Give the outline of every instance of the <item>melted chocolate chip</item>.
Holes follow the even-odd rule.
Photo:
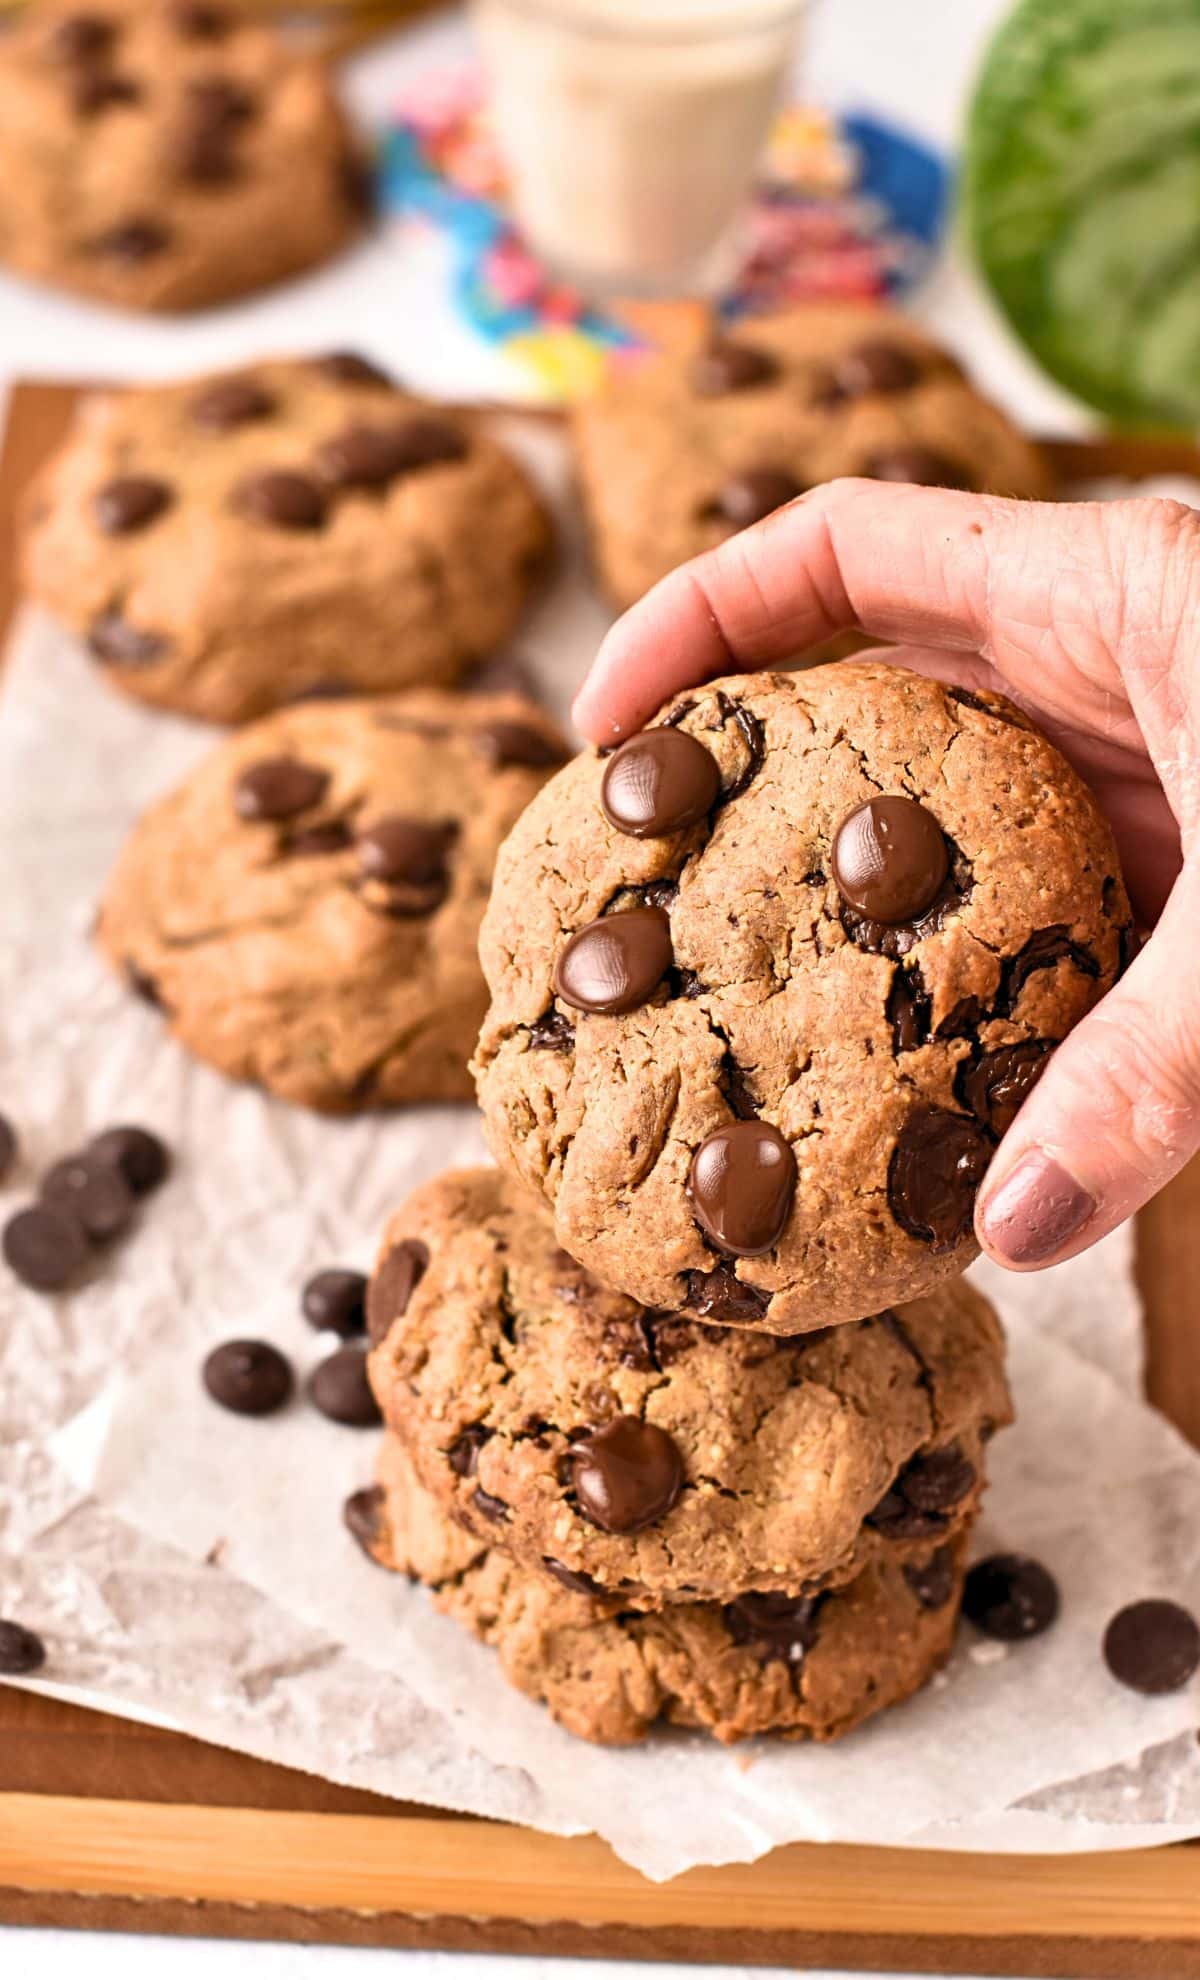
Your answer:
[[[692,360],[689,376],[694,392],[703,397],[723,396],[769,382],[777,376],[778,363],[769,352],[755,345],[718,336]]]
[[[161,1185],[170,1170],[170,1156],[164,1141],[150,1130],[134,1125],[120,1125],[101,1132],[89,1143],[85,1153],[89,1159],[117,1169],[134,1196],[145,1196]]]
[[[731,1111],[739,1121],[748,1121],[756,1119],[760,1111],[759,1103],[748,1082],[745,1071],[735,1059],[727,1045],[723,1058],[719,1081],[722,1093]]]
[[[394,389],[394,381],[383,369],[355,352],[338,351],[316,357],[313,361],[314,366],[329,378],[341,383]]]
[[[911,1504],[896,1482],[866,1517],[866,1523],[886,1539],[909,1540],[931,1538],[946,1531],[948,1519],[942,1513],[925,1511]]]
[[[88,1260],[89,1244],[85,1231],[75,1215],[59,1205],[40,1203],[16,1213],[5,1225],[0,1243],[5,1261],[16,1278],[31,1289],[44,1292],[59,1292],[68,1286],[82,1271]]]
[[[888,1168],[888,1199],[892,1214],[902,1229],[937,1253],[950,1251],[970,1234],[976,1194],[990,1160],[991,1146],[975,1122],[944,1110],[924,1107],[912,1113],[899,1133]]]
[[[232,1340],[213,1350],[203,1365],[203,1380],[210,1397],[222,1407],[236,1414],[257,1417],[273,1413],[283,1407],[291,1397],[294,1382],[290,1363],[273,1345],[259,1340]]]
[[[903,1564],[902,1571],[905,1580],[920,1606],[929,1611],[941,1610],[953,1598],[956,1582],[956,1562],[953,1547],[942,1547],[923,1562]]]
[[[569,1591],[591,1597],[602,1597],[606,1592],[601,1584],[582,1571],[571,1569],[557,1559],[543,1556],[543,1565],[547,1573]]]
[[[352,424],[319,447],[316,458],[320,473],[335,486],[346,488],[382,488],[401,475],[464,458],[468,450],[464,435],[449,423],[422,415],[383,425]]]
[[[1056,1581],[1038,1561],[1020,1554],[997,1554],[980,1561],[969,1570],[964,1589],[963,1614],[984,1633],[1000,1641],[1019,1641],[1042,1634],[1058,1617],[1060,1602]]]
[[[914,965],[908,969],[898,966],[893,972],[885,1008],[887,1017],[892,1027],[894,1051],[898,1054],[918,1049],[928,1042],[931,1033],[932,1001],[925,989],[919,966]]]
[[[172,490],[168,484],[156,478],[130,475],[112,480],[97,491],[93,499],[93,511],[97,525],[106,535],[121,535],[140,530],[156,519],[172,502]]]
[[[1119,1611],[1108,1625],[1103,1642],[1104,1657],[1111,1674],[1122,1684],[1144,1695],[1155,1696],[1177,1692],[1190,1682],[1200,1665],[1200,1629],[1191,1613],[1170,1600],[1152,1599],[1135,1602]]]
[[[831,368],[831,377],[839,397],[854,398],[872,395],[895,395],[909,391],[921,380],[921,369],[913,354],[901,346],[882,339],[865,339],[843,352]]]
[[[447,1463],[456,1476],[463,1478],[473,1477],[477,1470],[479,1454],[492,1433],[481,1425],[472,1425],[459,1434],[446,1453]]]
[[[406,1313],[413,1294],[424,1275],[429,1263],[429,1248],[418,1239],[406,1239],[393,1246],[376,1269],[367,1290],[366,1307],[368,1336],[372,1345],[379,1345],[395,1322]]]
[[[289,470],[269,470],[248,476],[239,483],[233,494],[233,505],[243,515],[253,520],[289,530],[314,530],[321,527],[326,517],[326,497],[317,483],[307,476]]]
[[[564,1002],[585,1013],[625,1014],[646,1002],[662,982],[673,960],[670,924],[667,914],[659,907],[645,906],[602,917],[572,935],[559,955],[554,974],[554,989]]]
[[[310,1398],[318,1410],[329,1419],[345,1426],[362,1428],[375,1427],[383,1420],[369,1380],[366,1351],[359,1346],[347,1346],[337,1350],[320,1363],[312,1373],[308,1387]]]
[[[704,1140],[694,1154],[687,1181],[687,1196],[697,1221],[716,1248],[734,1256],[758,1257],[774,1249],[788,1221],[798,1174],[793,1150],[778,1129],[761,1120],[739,1120],[721,1127]]]
[[[41,1194],[43,1201],[65,1211],[81,1226],[89,1241],[95,1244],[107,1243],[127,1230],[133,1218],[135,1206],[133,1194],[118,1168],[83,1154],[62,1159],[48,1170],[42,1181]]]
[[[564,1052],[573,1050],[575,1042],[574,1026],[560,1013],[551,1008],[528,1028],[529,1043],[531,1048]]]
[[[724,1607],[723,1618],[728,1632],[733,1641],[756,1652],[764,1661],[781,1660],[798,1666],[817,1639],[820,1597],[795,1596],[776,1592],[750,1592]]]
[[[634,838],[661,837],[685,829],[708,816],[720,793],[720,772],[713,754],[691,735],[677,728],[664,726],[641,732],[622,745],[608,760],[601,783],[601,805],[606,819],[617,830]]]
[[[1053,1047],[1049,1041],[1029,1040],[984,1053],[974,1061],[963,1061],[957,1071],[955,1085],[956,1094],[990,1133],[1000,1139],[1010,1128],[1023,1102],[1046,1069]]]
[[[0,1618],[0,1676],[19,1676],[30,1675],[42,1667],[46,1660],[46,1650],[42,1639],[33,1631],[11,1619]]]
[[[281,756],[260,760],[247,766],[236,779],[233,794],[234,809],[238,817],[248,822],[286,820],[319,803],[328,789],[329,775],[324,770],[290,757]]]
[[[718,707],[724,722],[732,720],[742,737],[747,753],[747,760],[737,778],[721,792],[719,803],[723,807],[742,796],[757,774],[765,758],[765,732],[758,718],[744,703],[735,700],[723,691],[719,691],[717,697]]]
[[[166,635],[136,626],[115,609],[100,615],[92,622],[88,634],[88,646],[93,655],[106,664],[123,667],[150,666],[167,655],[171,644]]]
[[[495,769],[510,767],[546,768],[559,765],[566,761],[566,751],[560,742],[530,725],[514,721],[496,720],[472,731],[473,744],[488,764]]]
[[[973,488],[974,482],[965,467],[941,453],[918,444],[913,443],[898,446],[873,456],[864,464],[861,471],[866,477],[891,482],[967,490]]]
[[[832,848],[832,872],[842,898],[863,917],[890,925],[919,920],[940,894],[949,869],[949,852],[936,818],[922,805],[904,796],[883,796],[856,807],[838,825]]]
[[[276,411],[276,401],[266,389],[252,379],[233,377],[219,380],[203,389],[190,403],[189,412],[193,421],[203,428],[216,432],[228,432],[252,422],[270,417]]]
[[[343,1520],[347,1529],[368,1558],[374,1558],[373,1549],[381,1535],[386,1494],[381,1486],[374,1485],[357,1491],[347,1498],[343,1506]]]
[[[963,1502],[974,1488],[977,1475],[974,1465],[956,1445],[950,1445],[918,1455],[903,1468],[896,1481],[896,1488],[911,1505],[920,1511],[941,1513],[952,1511]]]
[[[136,267],[155,258],[170,246],[170,233],[162,223],[147,217],[134,217],[120,223],[94,239],[91,245],[93,252],[105,255],[113,261]]]
[[[572,1443],[569,1452],[573,1489],[581,1511],[592,1523],[611,1533],[626,1534],[640,1531],[664,1518],[678,1500],[684,1484],[683,1458],[672,1438],[662,1428],[626,1414]]]
[[[358,835],[356,846],[357,859],[365,881],[375,883],[385,888],[384,911],[395,916],[429,914],[443,902],[449,885],[448,853],[458,828],[452,824],[429,825],[395,813],[379,820]]]
[[[366,1327],[365,1302],[368,1282],[365,1274],[349,1268],[327,1268],[310,1277],[304,1286],[301,1298],[301,1312],[310,1325],[319,1331],[332,1331],[342,1338],[347,1339],[363,1334]]]
[[[995,1000],[996,1014],[1010,1017],[1030,976],[1043,969],[1056,968],[1060,962],[1068,961],[1083,974],[1095,980],[1099,974],[1099,963],[1090,951],[1073,941],[1066,925],[1054,924],[1030,936],[1016,956],[1007,959],[1002,966],[1000,987]]]
[[[686,1307],[700,1318],[711,1319],[717,1326],[753,1324],[761,1320],[767,1311],[772,1296],[769,1292],[741,1281],[730,1266],[720,1265],[710,1272],[690,1271],[686,1274]]]
[[[785,471],[769,467],[747,470],[729,479],[718,492],[711,513],[739,530],[754,525],[804,492],[802,484]]]

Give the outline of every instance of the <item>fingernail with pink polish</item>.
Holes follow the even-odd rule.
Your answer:
[[[1096,1209],[1096,1201],[1050,1154],[1034,1149],[1024,1155],[983,1206],[980,1215],[981,1232],[989,1247],[1000,1257],[1016,1265],[1034,1265],[1048,1262],[1083,1228]]]

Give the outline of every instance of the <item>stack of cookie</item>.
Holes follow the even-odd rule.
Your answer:
[[[389,1230],[369,1298],[372,1382],[390,1430],[378,1485],[350,1503],[352,1526],[374,1557],[433,1585],[439,1602],[498,1650],[507,1674],[583,1737],[628,1742],[661,1718],[731,1739],[756,1731],[829,1739],[917,1688],[948,1653],[989,1434],[1010,1417],[998,1322],[960,1275],[973,1256],[973,1197],[993,1149],[1057,1043],[1115,979],[1129,948],[1129,911],[1111,837],[1089,793],[1015,707],[867,661],[790,676],[730,678],[680,698],[615,754],[579,756],[531,803],[501,852],[481,949],[493,999],[474,1068],[489,1136],[503,1170],[451,1175],[417,1193]]]

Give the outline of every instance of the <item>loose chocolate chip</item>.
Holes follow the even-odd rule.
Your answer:
[[[71,65],[95,63],[109,54],[116,36],[116,24],[106,16],[92,13],[78,13],[59,20],[46,36],[45,45],[47,52],[52,59]]]
[[[606,819],[618,831],[637,838],[665,836],[693,825],[708,815],[720,793],[720,771],[710,751],[685,731],[672,727],[656,727],[634,736],[614,753],[606,765],[601,784],[601,805]]]
[[[144,1196],[160,1186],[169,1172],[170,1158],[167,1147],[159,1136],[140,1126],[122,1125],[101,1132],[89,1143],[85,1152],[89,1159],[116,1168],[135,1196]]]
[[[218,40],[224,38],[232,28],[232,17],[226,9],[220,6],[205,4],[205,0],[174,0],[167,11],[178,33],[188,38],[200,40]]]
[[[43,1641],[35,1632],[12,1620],[0,1618],[0,1674],[11,1676],[29,1675],[42,1667],[47,1659]]]
[[[866,339],[851,347],[838,358],[832,368],[832,376],[839,395],[848,398],[876,395],[896,395],[912,389],[920,380],[921,368],[912,353],[900,346],[881,339]]]
[[[911,1505],[923,1512],[948,1512],[960,1505],[974,1487],[977,1474],[974,1466],[955,1444],[916,1456],[904,1467],[897,1480],[897,1488]]]
[[[436,883],[445,886],[447,853],[457,828],[443,823],[428,825],[419,820],[391,813],[359,833],[356,840],[356,854],[365,878],[386,883],[405,883],[421,887]]]
[[[571,1443],[569,1455],[573,1488],[581,1511],[592,1523],[611,1533],[627,1534],[640,1531],[664,1518],[678,1500],[684,1485],[683,1459],[673,1439],[662,1429],[635,1416],[624,1415]]]
[[[934,1552],[926,1561],[906,1564],[901,1568],[904,1578],[920,1606],[926,1610],[935,1611],[944,1608],[954,1594],[956,1579],[955,1553],[951,1547],[943,1547]]]
[[[1007,1132],[1023,1102],[1045,1070],[1053,1047],[1049,1041],[1030,1040],[985,1053],[974,1062],[965,1059],[959,1066],[956,1078],[956,1093],[988,1130],[999,1139]]]
[[[802,485],[788,472],[771,468],[749,469],[726,482],[716,498],[715,514],[739,530],[753,525],[803,493]]]
[[[118,105],[139,102],[142,93],[138,84],[128,77],[98,69],[82,69],[71,80],[71,101],[76,114],[83,118],[89,118]]]
[[[474,745],[490,766],[497,769],[510,767],[548,768],[562,764],[567,758],[561,743],[529,725],[514,721],[496,720],[474,731],[472,737]]]
[[[266,389],[251,379],[234,377],[220,380],[202,390],[190,403],[189,410],[192,419],[198,425],[214,432],[227,432],[251,422],[269,417],[276,409],[276,401]]]
[[[686,1274],[686,1306],[694,1315],[711,1320],[716,1326],[753,1324],[761,1320],[767,1311],[771,1296],[769,1292],[739,1280],[731,1266],[721,1265],[710,1272],[690,1271]]]
[[[310,1398],[319,1411],[328,1418],[345,1426],[367,1428],[381,1424],[382,1416],[369,1381],[366,1352],[362,1347],[348,1346],[338,1350],[321,1362],[312,1373],[308,1386]]]
[[[119,1169],[86,1154],[68,1157],[54,1164],[46,1174],[41,1185],[41,1196],[45,1202],[65,1211],[79,1223],[90,1241],[99,1244],[108,1242],[128,1229],[134,1214],[135,1206],[133,1194]]]
[[[1020,1554],[995,1554],[972,1566],[966,1578],[962,1611],[982,1632],[1000,1641],[1017,1641],[1040,1635],[1054,1623],[1060,1610],[1059,1592],[1053,1577],[1038,1561]]]
[[[365,1333],[366,1325],[365,1302],[368,1282],[365,1274],[348,1268],[328,1268],[312,1276],[304,1286],[301,1299],[302,1313],[311,1326],[320,1331],[332,1331],[345,1339]]]
[[[168,484],[157,478],[145,476],[126,476],[112,480],[98,490],[93,499],[93,511],[98,527],[107,535],[123,535],[142,529],[164,512],[172,500],[172,491]]]
[[[1165,1599],[1140,1600],[1120,1610],[1108,1625],[1103,1642],[1104,1658],[1112,1675],[1125,1686],[1146,1695],[1155,1696],[1176,1692],[1188,1684],[1200,1666],[1200,1629],[1192,1615],[1180,1605]]]
[[[205,1388],[212,1399],[222,1407],[236,1414],[254,1417],[264,1416],[282,1408],[291,1397],[294,1379],[290,1363],[273,1345],[259,1340],[241,1339],[227,1342],[212,1351],[204,1362],[202,1374]]]
[[[899,446],[871,457],[860,470],[866,477],[891,482],[967,490],[975,485],[966,469],[943,454],[915,443]]]
[[[954,1249],[970,1232],[976,1194],[990,1160],[991,1146],[976,1122],[944,1110],[922,1108],[910,1115],[899,1133],[888,1168],[888,1201],[896,1222],[911,1236],[928,1245],[935,1254]]]
[[[294,857],[328,856],[345,850],[352,842],[352,836],[346,822],[334,819],[291,832],[286,836],[285,849],[288,855]]]
[[[922,805],[904,796],[881,796],[856,807],[840,822],[834,837],[832,853],[833,877],[844,900],[862,916],[890,925],[917,921],[938,897],[949,871],[949,851],[937,819]]]
[[[170,235],[165,226],[153,219],[137,217],[120,223],[94,239],[91,245],[94,252],[105,255],[117,262],[132,266],[137,266],[164,253],[170,244]]]
[[[18,1140],[15,1129],[7,1117],[0,1113],[0,1181],[6,1176],[14,1164],[18,1150]]]
[[[233,802],[237,817],[249,822],[285,820],[319,803],[328,788],[329,776],[324,770],[293,758],[282,756],[262,759],[250,765],[239,774],[234,787]]]
[[[149,666],[166,656],[170,643],[165,635],[135,625],[114,609],[99,616],[92,622],[88,634],[89,649],[96,658],[110,665],[125,667]]]
[[[722,396],[768,382],[778,374],[777,362],[771,354],[758,346],[718,336],[693,359],[690,370],[692,388],[699,396],[710,397]]]
[[[560,1561],[548,1556],[543,1558],[543,1565],[546,1571],[565,1588],[574,1593],[592,1597],[602,1597],[606,1592],[602,1585],[584,1572],[570,1569]]]
[[[780,1592],[750,1592],[727,1604],[723,1612],[726,1628],[733,1641],[753,1650],[765,1661],[782,1660],[798,1666],[816,1640],[820,1597],[793,1596]]]
[[[405,1314],[413,1294],[424,1275],[429,1262],[429,1250],[420,1240],[408,1239],[394,1245],[379,1265],[369,1284],[366,1297],[367,1335],[373,1346],[381,1343],[395,1321]]]
[[[473,1425],[462,1431],[448,1449],[446,1454],[448,1466],[460,1479],[473,1477],[477,1469],[479,1454],[492,1433],[481,1425]]]
[[[569,1005],[585,1013],[625,1014],[646,1002],[661,983],[673,961],[670,924],[667,914],[659,907],[644,906],[602,917],[572,935],[559,955],[554,974],[554,991]]]
[[[949,1522],[942,1513],[921,1510],[908,1500],[897,1481],[866,1516],[866,1523],[886,1539],[907,1540],[931,1538],[944,1532]]]
[[[694,1154],[687,1181],[687,1195],[697,1221],[717,1248],[734,1256],[759,1257],[774,1249],[788,1221],[797,1181],[796,1161],[790,1145],[775,1127],[760,1120],[739,1120],[721,1127],[704,1140]]]
[[[366,385],[394,389],[394,381],[383,369],[356,353],[340,351],[317,356],[313,361],[316,368],[338,382],[356,385]]]
[[[81,1272],[89,1257],[89,1243],[82,1225],[73,1214],[61,1206],[40,1203],[15,1214],[4,1227],[2,1243],[3,1255],[11,1271],[26,1286],[37,1291],[54,1292],[62,1290]]]
[[[384,1489],[377,1484],[356,1491],[345,1500],[342,1515],[345,1526],[365,1554],[373,1560],[373,1547],[380,1537],[385,1497]]]
[[[461,460],[469,451],[464,435],[450,423],[429,417],[414,417],[383,426],[353,424],[324,443],[315,456],[320,473],[335,486],[350,488],[382,488],[400,476],[440,464]]]
[[[290,530],[316,530],[324,524],[327,508],[326,497],[319,485],[308,476],[290,470],[269,470],[245,477],[235,489],[232,497],[234,508],[250,519]]]

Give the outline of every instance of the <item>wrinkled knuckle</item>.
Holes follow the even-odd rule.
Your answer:
[[[1189,559],[1200,558],[1200,511],[1181,501],[1165,497],[1148,497],[1129,504],[1121,504],[1126,526],[1132,518],[1138,540],[1137,554],[1154,558],[1158,562],[1167,563],[1178,557]]]

